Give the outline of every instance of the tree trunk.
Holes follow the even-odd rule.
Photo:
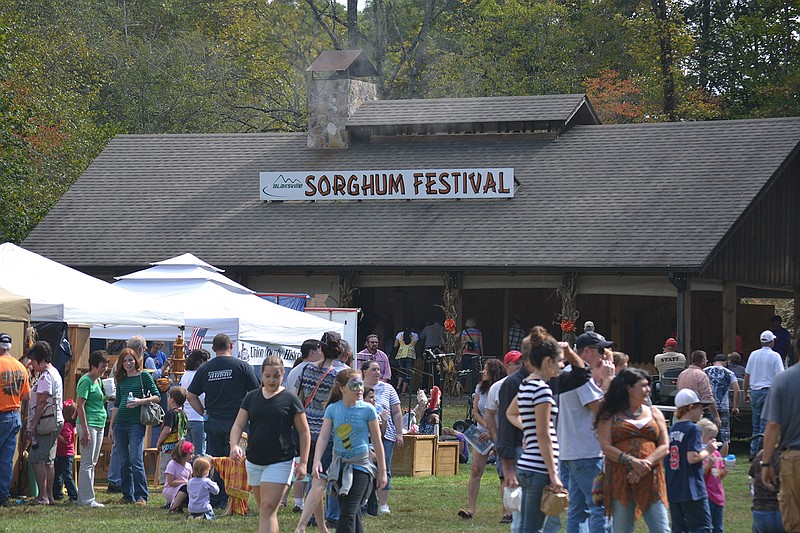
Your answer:
[[[359,41],[358,20],[358,11],[357,0],[347,0],[347,18],[348,42],[350,49],[357,49]]]
[[[675,82],[673,72],[673,55],[670,23],[668,12],[667,0],[652,0],[652,6],[656,15],[659,47],[659,60],[662,80],[663,92],[663,113],[671,120],[675,120]]]

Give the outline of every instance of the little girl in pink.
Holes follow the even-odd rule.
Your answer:
[[[723,533],[723,519],[725,500],[725,494],[722,481],[727,474],[727,472],[724,460],[717,449],[714,453],[703,461],[703,473],[707,491],[712,522],[712,531],[715,533]],[[718,429],[714,423],[707,419],[702,419],[698,423],[702,431],[702,439],[704,445],[717,435]]]
[[[165,483],[163,491],[167,506],[169,506],[170,512],[182,512],[183,508],[187,504],[188,497],[186,485],[191,477],[192,471],[191,465],[189,461],[194,451],[194,447],[192,443],[182,439],[174,447],[171,453],[172,459],[167,466],[165,472]]]

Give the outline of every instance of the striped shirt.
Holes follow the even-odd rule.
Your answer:
[[[396,437],[396,430],[393,419],[391,407],[395,405],[400,405],[400,399],[395,389],[389,384],[382,382],[378,382],[374,388],[376,404],[380,406],[389,413],[387,428],[384,438],[389,441],[395,441]]]
[[[551,413],[549,427],[549,432],[556,464],[558,460],[559,450],[554,424],[558,409],[551,390],[547,382],[540,379],[530,379],[522,382],[519,388],[518,400],[520,415],[522,420],[525,448],[518,462],[518,468],[525,470],[548,474],[547,467],[542,455],[536,430],[536,424],[535,407],[540,404],[545,403],[551,404]]]

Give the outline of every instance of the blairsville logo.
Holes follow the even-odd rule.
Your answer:
[[[271,196],[275,196],[269,193],[270,190],[295,189],[303,189],[303,183],[299,180],[295,178],[288,178],[281,174],[277,178],[272,184],[271,186],[265,186],[261,191],[266,195]],[[281,196],[283,195],[276,195]]]

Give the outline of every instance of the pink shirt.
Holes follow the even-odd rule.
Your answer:
[[[185,466],[183,466],[171,459],[165,470],[165,475],[170,474],[174,476],[174,480],[182,481],[185,485],[191,477],[192,472],[190,463],[187,462]],[[163,494],[167,503],[171,504],[175,496],[178,492],[181,486],[169,486],[165,484],[163,490]]]
[[[720,452],[715,450],[713,455],[704,460],[703,465],[705,466],[710,460],[713,464],[704,477],[708,494],[709,501],[721,507],[725,505],[725,495],[721,476],[725,469],[725,464]]]

